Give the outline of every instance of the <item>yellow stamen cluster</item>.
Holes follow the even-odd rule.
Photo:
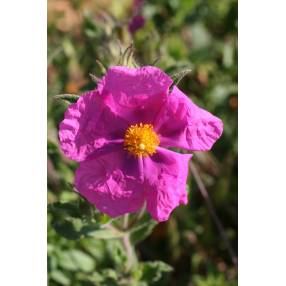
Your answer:
[[[151,124],[145,124],[141,123],[139,124],[131,125],[127,130],[124,137],[124,147],[127,151],[133,155],[138,157],[141,156],[147,156],[152,155],[156,152],[156,148],[159,144],[160,142],[158,137],[156,133],[154,132],[153,127]]]

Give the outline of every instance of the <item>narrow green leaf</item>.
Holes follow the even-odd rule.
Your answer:
[[[100,68],[103,74],[105,74],[107,71],[106,67],[104,65],[100,60],[97,59],[95,60],[98,65]]]
[[[53,97],[58,100],[62,100],[67,102],[70,103],[74,103],[78,100],[80,96],[75,94],[59,94],[61,95],[57,95]]]
[[[181,80],[188,74],[191,73],[192,70],[189,68],[183,68],[177,72],[173,73],[171,76],[171,77],[173,80],[174,81],[170,89],[173,89],[171,88],[175,85],[178,85]]]
[[[99,78],[95,75],[91,73],[89,73],[89,75],[93,82],[98,83],[100,80],[100,78]]]

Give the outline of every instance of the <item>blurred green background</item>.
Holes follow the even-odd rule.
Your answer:
[[[57,135],[59,123],[68,104],[54,99],[54,95],[66,93],[77,94],[95,87],[95,83],[89,78],[89,72],[102,77],[103,71],[96,62],[97,58],[107,67],[117,63],[121,45],[122,51],[133,42],[135,50],[134,58],[139,65],[155,64],[171,75],[185,68],[191,68],[192,72],[180,80],[179,87],[199,105],[222,119],[224,123],[224,133],[211,152],[196,152],[193,161],[202,179],[232,248],[237,254],[237,105],[237,0],[169,0],[133,1],[103,0],[99,1],[79,0],[75,1],[49,0],[48,7],[48,203],[57,206],[55,202],[67,203],[65,212],[73,212],[74,205],[68,203],[79,201],[72,189],[73,177],[77,164],[68,160],[60,153]],[[237,270],[232,261],[224,241],[214,222],[213,217],[191,173],[188,180],[189,205],[176,208],[168,222],[158,224],[148,238],[137,244],[136,251],[141,262],[161,260],[173,267],[173,272],[168,272],[164,265],[153,268],[149,265],[144,275],[152,277],[133,285],[168,285],[211,286],[237,285]],[[124,256],[117,240],[77,239],[76,234],[69,224],[60,224],[62,213],[59,212],[60,207],[48,207],[48,263],[49,285],[132,285],[131,281],[118,277]],[[91,212],[102,223],[109,221],[107,217],[89,209],[83,204],[82,209],[84,214]],[[160,271],[153,269],[162,267]]]

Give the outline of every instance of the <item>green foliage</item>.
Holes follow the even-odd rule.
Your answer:
[[[152,285],[159,281],[162,277],[163,273],[167,273],[172,271],[174,269],[167,264],[161,261],[155,261],[153,262],[149,262],[141,263],[139,267],[139,270],[141,275],[140,279],[145,282],[145,285]],[[144,283],[141,284],[144,285]]]
[[[130,230],[130,237],[131,243],[135,245],[147,238],[152,232],[154,228],[157,224],[157,222],[153,220],[150,220],[150,217],[146,215],[139,223]]]
[[[99,213],[89,204],[83,199],[79,197],[74,201],[49,203],[48,207],[49,217],[49,241],[52,237],[57,238],[57,243],[53,244],[49,244],[48,253],[48,262],[51,280],[61,285],[69,285],[80,274],[83,279],[97,285],[132,285],[128,283],[147,285],[160,280],[165,272],[169,272],[172,268],[163,262],[134,263],[131,270],[126,268],[127,258],[122,239],[127,233],[132,244],[136,244],[143,240],[150,235],[153,229],[157,223],[149,218],[151,217],[146,215],[139,221],[137,216],[134,216],[134,226],[130,225],[127,231],[117,227],[119,222]],[[90,276],[98,266],[98,272]],[[66,244],[65,240],[73,242],[70,244]],[[74,247],[65,249],[68,245]],[[108,266],[116,269],[106,268]],[[63,243],[63,249],[60,248]]]
[[[220,274],[221,275],[213,275],[213,274],[206,277],[202,277],[197,275],[193,278],[195,285],[200,286],[237,286],[237,282],[230,282],[226,281],[224,276]]]
[[[81,200],[73,202],[65,203],[59,203],[59,202],[51,204],[48,207],[49,212],[53,214],[52,225],[56,232],[67,239],[76,240],[87,236],[92,237],[96,239],[106,239],[119,238],[123,236],[123,233],[115,229],[104,228],[105,224],[102,224],[102,215],[106,223],[109,221],[109,218],[104,217],[104,215],[96,214],[91,205],[80,199]]]
[[[83,91],[95,88],[99,78],[104,74],[106,67],[120,63],[120,55],[133,42],[123,60],[125,64],[139,65],[155,64],[174,77],[175,83],[199,105],[223,119],[224,125],[224,133],[211,152],[194,154],[193,161],[198,169],[233,248],[237,251],[237,45],[237,0],[168,0],[164,1],[154,0],[146,1],[142,12],[146,20],[145,26],[132,35],[128,32],[127,24],[131,16],[130,0],[89,1],[85,0],[73,1],[48,0],[48,33],[48,268],[49,286],[68,285],[77,286],[104,285],[108,286],[117,285],[154,285],[233,286],[237,285],[237,270],[232,263],[223,241],[213,222],[213,220],[192,176],[188,179],[189,205],[177,208],[168,222],[158,224],[145,214],[141,219],[139,214],[132,215],[129,220],[129,230],[124,229],[122,219],[112,219],[100,213],[73,190],[74,173],[77,167],[77,163],[67,160],[59,150],[58,137],[58,126],[69,103],[75,102]],[[122,237],[127,234],[130,238],[131,244],[136,246],[137,261],[133,261],[132,268],[128,267],[129,259]]]

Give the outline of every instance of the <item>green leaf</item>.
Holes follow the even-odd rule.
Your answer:
[[[227,68],[231,67],[233,65],[234,59],[234,46],[232,42],[228,43],[228,42],[224,44],[223,49],[223,65]]]
[[[85,272],[90,272],[94,270],[95,266],[95,261],[88,255],[82,251],[74,249],[69,252],[69,254],[76,266],[77,264],[78,269]]]
[[[126,265],[127,257],[126,249],[123,248],[122,242],[118,239],[114,240],[110,240],[106,241],[106,247],[107,253],[112,262],[115,266],[118,271],[123,271],[123,273],[126,269]]]
[[[120,232],[121,231],[110,229],[106,229],[106,228],[104,229],[100,229],[93,231],[89,232],[88,235],[88,236],[92,237],[96,239],[113,239],[123,237],[124,233]]]
[[[237,94],[238,90],[238,88],[237,84],[233,83],[218,83],[210,89],[209,93],[207,94],[208,104],[211,106],[218,106],[224,104],[224,102],[228,99],[230,95],[235,94]]]
[[[54,215],[58,217],[67,217],[80,218],[86,221],[87,220],[89,221],[93,219],[95,214],[95,210],[93,206],[80,197],[79,199],[68,202],[58,202],[51,204],[48,205],[48,210]]]
[[[140,223],[140,224],[134,227],[130,230],[130,238],[131,242],[133,245],[137,244],[142,241],[151,234],[154,228],[158,223],[154,220],[152,219],[148,216],[146,216]]]
[[[104,215],[100,215],[96,217],[92,212],[90,205],[83,200],[73,202],[65,203],[54,203],[49,205],[48,208],[49,212],[53,214],[52,225],[57,233],[69,240],[77,240],[82,237],[92,237],[96,239],[109,239],[120,238],[125,234],[110,226],[102,226],[102,223],[106,223],[111,219]]]
[[[58,259],[53,255],[48,255],[47,260],[48,271],[50,272],[56,270],[58,265]]]
[[[102,273],[102,275],[103,277],[112,279],[116,281],[116,280],[118,277],[118,276],[115,270],[111,269],[104,269]]]
[[[66,251],[60,251],[57,253],[58,259],[58,263],[60,267],[66,270],[74,271],[79,270],[78,266],[77,265],[73,259],[71,259],[71,257],[70,252]]]
[[[53,97],[58,100],[62,100],[67,102],[70,103],[74,103],[78,101],[76,100],[78,100],[80,96],[75,94],[59,94],[61,95],[57,95]]]
[[[71,240],[75,240],[79,239],[81,235],[80,231],[76,229],[75,225],[70,221],[66,220],[62,221],[53,221],[52,225],[58,234],[59,234],[65,238]]]
[[[96,261],[105,261],[107,257],[106,258],[106,254],[105,245],[106,245],[104,240],[99,240],[91,238],[86,238],[80,241],[80,243],[81,247],[88,253],[94,257]]]
[[[72,202],[65,203],[55,202],[57,203],[49,204],[48,206],[48,210],[55,215],[61,216],[66,215],[64,216],[69,216],[77,218],[80,217],[80,214],[78,210],[78,205]]]
[[[107,268],[98,273],[93,273],[89,278],[96,286],[99,285],[105,286],[109,286],[128,285],[126,284],[121,284],[117,283],[119,282],[118,272],[117,272],[113,269]]]
[[[164,273],[167,273],[173,271],[173,268],[169,265],[161,261],[154,261],[152,262],[148,262],[140,263],[141,277],[140,281],[141,280],[151,283],[157,282],[163,277]]]
[[[81,228],[80,232],[83,236],[87,236],[92,235],[93,232],[98,230],[100,229],[100,225],[97,223],[90,223],[85,225]]]
[[[212,36],[208,30],[203,22],[199,22],[191,26],[192,42],[192,47],[195,51],[196,50],[208,47],[212,44]]]
[[[98,286],[105,285],[107,284],[103,284],[104,280],[104,278],[100,273],[96,272],[86,274],[82,272],[78,272],[76,275],[77,278],[81,280],[80,281],[78,285],[79,286],[85,285],[86,286]],[[86,282],[87,282],[87,281],[91,283],[83,283]],[[84,280],[84,282],[82,281]]]
[[[58,270],[55,270],[50,273],[50,275],[51,279],[55,281],[61,285],[71,285],[70,283],[70,279],[62,272]]]
[[[204,276],[196,275],[193,276],[193,282],[198,286],[237,286],[237,282],[233,281],[234,282],[229,281],[228,282],[222,274],[209,274],[208,276]]]

